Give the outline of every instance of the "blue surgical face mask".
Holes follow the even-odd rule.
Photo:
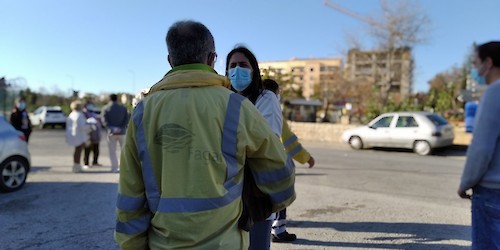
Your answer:
[[[479,70],[475,68],[474,67],[471,71],[470,75],[473,80],[479,85],[485,85],[486,83],[485,77],[479,74]]]
[[[19,102],[17,106],[19,110],[24,110],[26,108],[26,104],[23,102]]]
[[[228,74],[228,76],[231,82],[232,87],[236,90],[240,92],[244,90],[249,86],[252,81],[252,79],[251,70],[247,68],[243,68],[238,66],[237,67],[229,69]]]

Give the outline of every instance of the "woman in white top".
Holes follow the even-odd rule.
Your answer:
[[[73,155],[73,172],[76,173],[81,172],[82,168],[80,164],[82,151],[85,147],[85,143],[89,140],[89,133],[90,131],[88,125],[86,124],[86,120],[85,116],[82,111],[83,107],[82,103],[79,101],[74,101],[69,105],[72,111],[69,115],[66,120],[66,141],[68,145],[75,147]]]
[[[236,92],[248,98],[256,107],[261,113],[268,123],[271,128],[280,139],[282,128],[282,114],[279,101],[274,93],[268,90],[264,89],[257,60],[251,51],[244,47],[239,46],[232,50],[228,55],[226,59],[226,74],[231,82],[231,89]],[[250,231],[250,245],[249,249],[270,249],[270,238],[272,222],[276,214],[272,214],[267,220],[259,221],[255,221],[253,226]]]

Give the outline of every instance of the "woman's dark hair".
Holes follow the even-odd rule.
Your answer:
[[[232,55],[239,52],[243,54],[249,61],[253,71],[252,77],[252,81],[248,87],[243,91],[242,90],[241,94],[246,97],[254,104],[259,96],[263,90],[262,77],[261,79],[260,71],[257,60],[253,53],[247,48],[242,46],[238,46],[229,52],[226,58],[226,77],[228,74],[229,66],[229,62]],[[232,87],[231,85],[231,89],[236,92]]]
[[[275,81],[272,79],[264,79],[263,81],[263,85],[265,89],[269,90],[275,93],[277,92],[279,88],[279,84]]]
[[[482,62],[486,60],[488,57],[491,58],[494,67],[500,67],[500,42],[496,41],[493,41],[477,46],[476,50],[478,56]]]

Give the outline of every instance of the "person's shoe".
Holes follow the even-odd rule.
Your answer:
[[[79,164],[74,164],[72,168],[72,172],[75,173],[80,173],[81,171],[81,165]]]
[[[296,234],[291,234],[285,231],[286,232],[281,233],[277,235],[273,235],[272,238],[272,242],[292,242],[296,240],[297,239]]]
[[[94,166],[101,167],[102,165],[98,163],[93,163],[92,166]]]
[[[86,170],[90,169],[90,166],[88,165],[84,165],[80,168],[83,170]]]
[[[120,169],[118,168],[114,169],[112,169],[111,172],[114,173],[119,173],[120,171]]]

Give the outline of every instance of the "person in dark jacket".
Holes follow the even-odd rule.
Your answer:
[[[30,141],[29,140],[29,137],[32,131],[32,127],[31,123],[29,119],[28,113],[26,109],[26,103],[25,99],[21,97],[21,98],[16,99],[14,108],[10,117],[10,122],[16,130],[18,130],[22,132],[26,138],[26,142]]]
[[[110,101],[107,105],[103,107],[101,114],[102,116],[101,120],[108,133],[107,137],[109,153],[111,162],[111,171],[115,173],[119,173],[119,164],[117,154],[116,152],[117,148],[117,144],[119,144],[121,149],[124,143],[124,137],[128,123],[129,115],[126,107],[118,103],[116,94],[110,94]]]

